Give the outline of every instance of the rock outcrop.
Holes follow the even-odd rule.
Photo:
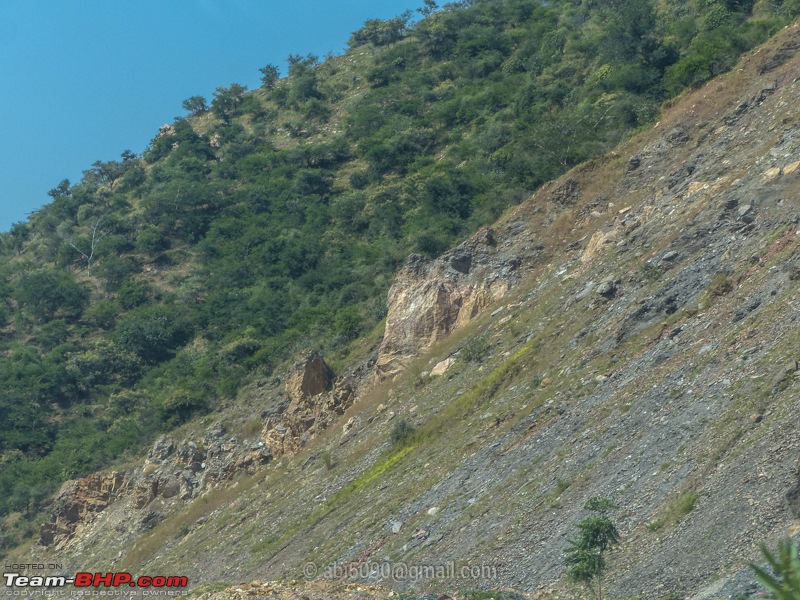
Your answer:
[[[65,482],[53,503],[50,522],[43,525],[40,531],[39,544],[59,550],[69,547],[95,523],[99,514],[113,505],[126,522],[130,533],[150,528],[163,517],[160,512],[151,509],[157,499],[160,503],[159,508],[170,510],[231,479],[238,473],[249,472],[268,463],[273,457],[261,441],[253,445],[239,443],[236,437],[225,438],[225,429],[217,424],[210,429],[200,444],[187,440],[179,442],[169,436],[162,436],[154,443],[141,467],[128,472],[96,473],[85,478]]]
[[[204,493],[230,481],[238,474],[251,473],[269,463],[273,458],[295,453],[315,435],[331,425],[354,402],[355,389],[347,378],[338,378],[318,353],[308,353],[297,362],[286,377],[284,390],[287,402],[280,403],[276,413],[268,415],[261,439],[246,441],[228,433],[223,424],[215,423],[196,441],[162,436],[154,442],[141,466],[128,472],[98,473],[85,478],[66,482],[54,501],[50,521],[41,527],[39,539],[41,545],[57,551],[71,548],[82,538],[91,538],[90,530],[99,529],[97,516],[114,505],[112,513],[106,520],[113,523],[125,522],[127,535],[131,536],[153,527],[168,514]]]
[[[43,525],[40,530],[40,544],[62,546],[73,537],[81,526],[88,524],[120,494],[128,489],[130,483],[125,474],[116,471],[109,473],[95,473],[81,479],[68,481],[63,484],[53,502],[55,508],[50,522]]]
[[[429,260],[417,255],[412,255],[396,277],[388,296],[388,311],[385,331],[375,368],[378,379],[382,380],[400,373],[411,358],[429,348],[480,314],[485,307],[506,295],[520,278],[520,260],[512,253],[504,252],[492,230],[484,229],[453,250],[434,260]]]
[[[296,452],[302,447],[315,435],[325,429],[353,403],[355,394],[352,386],[346,378],[336,378],[330,368],[319,354],[312,352],[304,356],[294,365],[286,379],[285,392],[289,400],[288,406],[282,414],[270,417],[265,426],[262,438],[271,455],[276,458]]]

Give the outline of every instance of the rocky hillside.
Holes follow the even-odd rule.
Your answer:
[[[38,542],[18,555],[26,561],[63,563],[65,570],[109,570],[188,574],[193,586],[284,579],[334,579],[420,592],[512,588],[538,597],[571,593],[564,577],[563,553],[590,496],[610,496],[620,507],[613,515],[624,540],[611,559],[608,584],[616,596],[717,598],[758,592],[746,564],[759,558],[758,544],[800,534],[800,439],[798,435],[798,360],[800,356],[800,139],[800,28],[796,24],[744,59],[733,72],[674,102],[656,125],[604,157],[577,168],[545,187],[501,220],[435,261],[412,256],[391,287],[384,338],[338,375],[317,354],[303,356],[289,374],[258,382],[226,416],[211,415],[157,441],[142,464],[64,485]],[[414,569],[427,564],[443,568],[416,578]]]

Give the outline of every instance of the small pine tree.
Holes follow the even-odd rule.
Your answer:
[[[567,567],[567,575],[570,580],[585,584],[597,600],[602,600],[602,577],[606,566],[604,554],[611,546],[618,543],[620,539],[618,530],[607,514],[611,510],[617,508],[609,498],[593,497],[585,504],[584,508],[593,512],[594,514],[582,520],[577,526],[580,531],[580,537],[576,540],[570,540],[571,547],[567,551],[564,562]]]
[[[800,559],[798,555],[798,547],[789,539],[779,542],[777,555],[772,554],[763,544],[760,549],[774,573],[769,573],[764,569],[754,564],[750,565],[758,580],[770,593],[769,597],[781,600],[800,600]]]

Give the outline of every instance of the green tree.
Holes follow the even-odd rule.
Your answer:
[[[35,320],[43,322],[53,319],[57,313],[68,320],[72,320],[80,316],[89,301],[89,294],[88,290],[76,282],[68,272],[43,269],[30,273],[24,274],[14,292],[14,297]]]
[[[186,318],[183,310],[175,306],[169,305],[153,305],[139,307],[133,310],[118,325],[116,330],[118,342],[126,350],[134,353],[147,363],[154,364],[170,358],[172,351],[187,342],[191,334],[191,324]]]
[[[235,116],[242,102],[247,87],[233,82],[228,88],[222,87],[218,87],[214,93],[214,98],[211,105],[212,112],[227,124]]]
[[[769,597],[781,600],[800,600],[800,559],[798,555],[798,546],[788,539],[779,542],[777,554],[773,554],[762,544],[761,551],[772,569],[772,573],[754,564],[750,565],[758,580],[770,593]]]
[[[208,107],[205,98],[201,96],[193,96],[183,101],[182,105],[184,109],[192,115],[195,116],[202,114],[208,111]]]
[[[424,0],[424,8],[418,8],[417,11],[419,13],[424,17],[431,15],[438,8],[437,4],[435,0]]]
[[[393,43],[403,38],[407,30],[407,25],[411,15],[410,11],[392,19],[386,20],[373,19],[366,21],[363,27],[352,34],[349,40],[349,47],[353,48],[370,43],[376,46],[385,46]]]
[[[261,74],[262,88],[266,90],[270,90],[274,88],[280,77],[280,73],[278,67],[272,64],[269,64],[258,70]]]
[[[56,201],[60,198],[66,198],[71,195],[70,188],[70,183],[69,179],[63,179],[56,187],[50,190],[47,194]]]
[[[606,564],[604,554],[613,545],[620,541],[619,531],[608,516],[609,511],[617,508],[609,498],[592,497],[583,507],[594,514],[582,520],[577,526],[581,533],[577,540],[570,540],[571,547],[567,551],[564,562],[567,567],[567,575],[570,580],[585,584],[597,600],[602,600],[602,579]]]
[[[134,246],[137,252],[154,256],[169,248],[169,239],[165,236],[161,230],[153,226],[147,226],[140,231],[136,238]]]
[[[131,279],[126,279],[119,287],[118,297],[120,305],[124,308],[129,310],[146,303],[149,296],[149,287],[145,282]]]

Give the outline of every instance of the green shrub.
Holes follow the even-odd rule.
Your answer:
[[[326,470],[331,470],[337,465],[333,459],[330,451],[326,450],[322,452],[321,457]]]
[[[173,350],[184,344],[188,340],[192,330],[191,323],[187,320],[183,310],[176,306],[162,305],[138,307],[117,324],[116,336],[123,348],[136,354],[144,361],[151,364],[163,361],[171,356]]]
[[[119,288],[118,297],[121,306],[127,310],[129,310],[146,303],[148,301],[149,287],[145,282],[131,279],[126,279]]]
[[[416,431],[412,424],[404,419],[402,419],[396,422],[392,430],[390,438],[393,445],[403,447],[410,445],[413,440]]]
[[[137,236],[134,246],[136,251],[143,254],[155,255],[169,248],[169,240],[165,237],[161,231],[154,227],[150,226],[142,229]]]
[[[467,363],[476,362],[480,363],[488,354],[490,347],[488,340],[485,336],[471,336],[461,349],[459,356]]]
[[[117,306],[112,302],[108,300],[101,300],[87,308],[83,315],[83,320],[88,324],[107,331],[113,329],[119,310]]]
[[[651,283],[658,280],[661,275],[661,269],[658,265],[648,262],[641,264],[640,271],[640,276],[643,282],[647,283]]]
[[[708,294],[713,297],[717,297],[725,295],[732,291],[734,286],[730,278],[723,274],[717,274],[712,280],[707,290]]]

